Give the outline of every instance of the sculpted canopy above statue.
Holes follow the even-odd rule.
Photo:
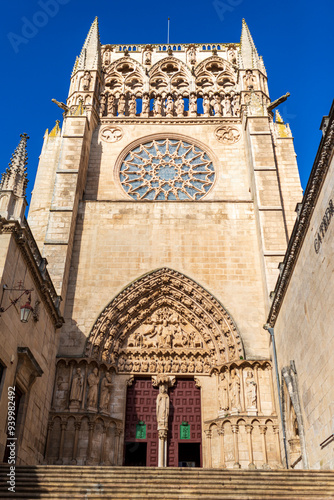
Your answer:
[[[141,373],[211,373],[213,368],[243,357],[243,348],[235,325],[229,315],[219,302],[200,286],[180,273],[167,269],[161,269],[145,276],[130,285],[107,306],[96,322],[86,343],[85,355],[115,365],[118,372]]]

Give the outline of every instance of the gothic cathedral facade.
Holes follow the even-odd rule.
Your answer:
[[[56,103],[64,109],[63,124],[46,133],[29,211],[28,221],[57,293],[63,300],[59,307],[64,320],[59,336],[45,437],[44,462],[48,464],[92,464],[250,468],[279,468],[284,462],[275,374],[268,332],[263,329],[270,307],[270,292],[275,289],[279,263],[283,260],[296,217],[295,206],[302,196],[291,131],[274,108],[280,103],[270,100],[265,67],[244,20],[240,43],[161,45],[100,45],[97,18],[93,23],[73,70],[67,103]]]

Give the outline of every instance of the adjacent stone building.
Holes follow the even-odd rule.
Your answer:
[[[1,283],[0,314],[0,389],[1,393],[0,416],[0,446],[1,460],[10,456],[11,446],[16,450],[16,464],[33,464],[43,462],[48,423],[48,414],[50,410],[55,370],[55,359],[58,347],[58,335],[56,329],[61,327],[63,323],[58,307],[60,299],[56,293],[46,267],[46,259],[42,257],[24,217],[26,205],[25,197],[26,183],[26,147],[27,135],[23,134],[0,184],[0,269]],[[25,305],[31,316],[28,323],[21,313]]]
[[[28,218],[31,230],[48,269],[57,295],[63,297],[59,310],[65,321],[59,333],[58,355],[50,348],[48,397],[43,407],[43,431],[39,439],[45,442],[44,461],[49,464],[94,464],[247,468],[280,468],[286,463],[280,438],[279,404],[268,333],[262,328],[271,306],[270,293],[274,288],[296,217],[295,207],[302,197],[291,132],[275,109],[287,96],[271,101],[265,68],[244,20],[240,43],[160,45],[100,45],[97,18],[74,65],[67,104],[53,101],[64,110],[64,123],[46,132]],[[298,453],[293,465],[302,466]],[[40,454],[29,460],[43,461]]]
[[[332,354],[334,338],[333,329],[334,241],[334,225],[332,221],[334,214],[334,163],[333,159],[334,143],[334,103],[328,116],[324,117],[321,126],[323,135],[305,192],[302,203],[297,206],[298,215],[285,258],[280,268],[280,277],[276,286],[268,319],[268,323],[274,328],[278,355],[279,369],[282,374],[282,394],[286,434],[291,465],[301,460],[304,468],[334,468],[334,400]]]

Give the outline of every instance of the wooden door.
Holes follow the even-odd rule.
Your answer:
[[[125,430],[125,443],[147,443],[146,466],[158,467],[158,438],[156,418],[156,400],[159,390],[153,387],[151,378],[148,379],[135,379],[132,385],[127,389],[127,396]],[[137,423],[142,422],[146,425],[146,437],[143,439],[138,439],[136,436]]]
[[[177,379],[174,387],[169,389],[170,403],[169,425],[168,442],[168,466],[175,467],[179,467],[179,459],[178,455],[179,443],[198,443],[200,450],[200,457],[202,457],[201,446],[202,437],[201,420],[201,402],[200,389],[195,386],[195,381],[190,379]],[[185,440],[180,438],[180,427],[183,422],[187,422],[190,426],[190,438]],[[200,458],[200,466],[202,466],[202,458]]]

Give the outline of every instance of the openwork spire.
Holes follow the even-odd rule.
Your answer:
[[[241,46],[241,51],[242,65],[244,69],[263,69],[263,62],[261,63],[258,53],[249,29],[244,18],[242,21]]]
[[[25,133],[20,135],[21,139],[10,160],[9,166],[3,174],[0,183],[0,191],[13,191],[14,194],[19,197],[24,197],[26,192],[27,182],[28,184],[27,175],[27,168],[26,168],[28,156],[26,147],[27,145],[28,135]]]
[[[98,22],[97,16],[92,24],[85,41],[79,57],[78,61],[76,61],[74,70],[94,70],[101,71],[101,58],[100,49],[101,45],[100,42]]]

